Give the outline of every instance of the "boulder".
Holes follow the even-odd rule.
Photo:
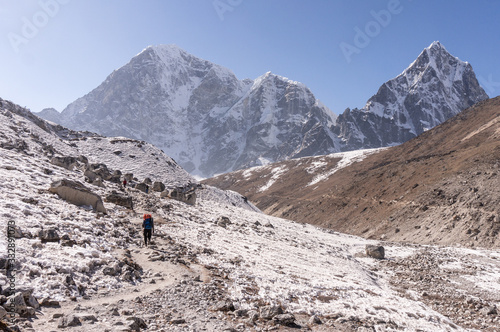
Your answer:
[[[100,163],[98,164],[88,164],[85,169],[84,175],[89,178],[90,182],[94,182],[98,178],[115,183],[121,183],[121,171],[116,171],[112,173],[110,171],[104,163]]]
[[[125,173],[124,175],[124,179],[128,180],[126,181],[129,182],[133,181],[133,173]]]
[[[191,205],[195,205],[197,196],[195,191],[196,189],[195,185],[191,184],[184,187],[177,187],[177,188],[162,192],[161,197],[168,197],[185,203]]]
[[[365,249],[366,251],[366,255],[373,258],[378,259],[384,259],[385,255],[385,250],[383,246],[371,245],[366,245]]]
[[[63,156],[65,157],[54,157],[50,160],[52,164],[57,166],[62,167],[68,170],[73,170],[76,165],[77,167],[78,163],[77,162],[77,158],[68,156]]]
[[[51,242],[59,242],[61,238],[60,237],[56,229],[52,228],[48,229],[43,229],[39,231],[38,236],[40,239],[42,243]]]
[[[281,315],[283,312],[281,307],[276,305],[269,305],[260,308],[260,318],[269,320],[278,315]]]
[[[26,301],[27,305],[35,309],[39,309],[40,307],[40,305],[37,299],[31,294],[30,294],[26,300],[25,298],[25,303]]]
[[[162,182],[156,181],[155,181],[153,185],[152,190],[156,192],[162,192],[164,191],[166,187],[165,186]]]
[[[222,227],[225,228],[227,227],[227,225],[231,224],[230,219],[228,217],[222,216],[216,220],[216,223],[217,225]]]
[[[143,184],[144,183],[148,185],[151,185],[152,184],[152,180],[148,177],[147,177],[143,180]]]
[[[4,308],[8,311],[10,311],[10,306],[12,306],[13,305],[15,309],[14,309],[16,313],[21,314],[19,315],[24,316],[27,310],[27,306],[22,292],[18,292],[8,297],[6,303],[4,304]]]
[[[58,326],[56,327],[60,328],[73,327],[82,325],[80,318],[73,314],[69,314],[69,315],[61,317],[58,323]]]
[[[128,196],[123,196],[114,191],[111,194],[105,197],[105,201],[111,203],[121,206],[131,209],[133,209],[133,201],[132,197]]]
[[[148,193],[149,191],[149,186],[147,184],[143,183],[138,183],[140,184],[136,184],[134,188],[141,191],[145,193]]]
[[[147,329],[148,326],[147,325],[144,320],[144,319],[137,317],[130,317],[126,319],[132,321],[129,325],[128,328],[133,331],[139,331],[142,329]]]
[[[278,324],[286,326],[290,326],[295,324],[295,318],[293,314],[289,313],[284,313],[286,314],[280,314],[273,317],[273,321],[277,323]]]
[[[91,206],[97,212],[107,213],[100,196],[90,191],[89,189],[79,182],[64,179],[52,183],[50,189],[49,187],[49,192],[57,194],[61,198],[70,203],[79,206]]]
[[[218,302],[209,309],[212,311],[220,311],[224,312],[233,311],[235,310],[235,308],[231,300],[224,300]]]
[[[6,317],[8,314],[8,313],[6,309],[4,307],[0,306],[0,320],[3,320],[5,316]]]

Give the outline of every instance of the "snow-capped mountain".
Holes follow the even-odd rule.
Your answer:
[[[487,96],[480,86],[470,65],[449,54],[439,42],[434,42],[400,75],[382,85],[377,94],[370,98],[363,109],[347,110],[337,118],[330,110],[319,102],[305,85],[268,72],[255,80],[239,80],[230,70],[194,56],[175,46],[163,45],[149,47],[136,56],[126,65],[112,73],[101,85],[88,94],[69,105],[59,116],[52,111],[45,111],[39,115],[77,130],[88,130],[108,136],[123,136],[147,141],[159,147],[192,174],[204,177],[298,157],[320,155],[336,152],[400,144],[437,125]]]
[[[254,80],[238,80],[230,70],[193,56],[173,45],[150,46],[135,57],[126,65],[112,73],[99,87],[71,104],[62,113],[58,123],[77,130],[88,130],[108,136],[124,136],[148,141],[162,149],[192,174],[205,176],[297,156],[331,152],[335,147],[335,139],[329,131],[335,120],[333,113],[317,101],[309,89],[302,84],[268,73]]]
[[[362,109],[348,109],[338,117],[335,132],[344,142],[343,150],[383,147],[402,143],[441,123],[476,103],[489,98],[479,84],[471,65],[453,56],[438,42],[433,42],[428,48],[424,49],[415,61],[397,77],[383,84],[375,95],[371,97]]]

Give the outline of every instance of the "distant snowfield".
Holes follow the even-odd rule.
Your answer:
[[[311,167],[307,169],[308,173],[312,174],[317,173],[318,168],[323,167],[327,165],[326,158],[331,159],[342,158],[336,165],[336,166],[322,173],[316,175],[314,178],[307,186],[311,186],[323,181],[330,179],[328,178],[341,169],[346,167],[356,162],[361,161],[371,154],[377,153],[387,148],[378,148],[376,149],[368,149],[351,151],[347,152],[337,153],[331,154],[326,156],[318,157],[315,165],[317,167]]]

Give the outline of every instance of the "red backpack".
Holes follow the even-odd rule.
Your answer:
[[[152,216],[149,214],[144,214],[143,219],[144,219],[143,224],[145,229],[151,229],[152,227]]]

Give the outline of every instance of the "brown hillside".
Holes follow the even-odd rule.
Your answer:
[[[479,103],[431,130],[401,145],[381,151],[336,172],[327,179],[312,186],[306,186],[317,174],[335,167],[340,159],[329,156],[305,158],[278,163],[254,169],[226,174],[205,181],[205,183],[237,191],[246,196],[266,213],[302,222],[312,223],[339,231],[371,238],[432,244],[457,244],[500,248],[500,96]],[[312,165],[321,165],[312,173]]]

